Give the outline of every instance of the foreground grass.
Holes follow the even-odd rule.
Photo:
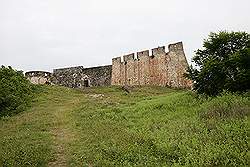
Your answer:
[[[0,162],[5,166],[248,166],[248,159],[249,113],[250,102],[248,97],[239,96],[228,94],[212,99],[199,98],[190,92],[158,87],[151,87],[133,88],[129,95],[118,87],[98,88],[91,88],[83,90],[75,90],[59,87],[44,87],[43,91],[34,103],[32,108],[16,116],[0,120]]]
[[[62,130],[68,131],[70,124],[69,124],[67,116],[67,113],[75,108],[79,102],[80,97],[83,97],[82,93],[69,89],[65,88],[53,87],[44,87],[42,91],[34,101],[33,106],[28,110],[15,116],[11,117],[2,118],[0,121],[0,166],[47,166],[49,162],[52,162],[56,160],[58,151],[57,148],[64,144],[62,141],[57,141],[60,134],[64,132]],[[61,154],[63,155],[66,154],[66,151]]]

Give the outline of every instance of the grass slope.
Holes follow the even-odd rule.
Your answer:
[[[24,112],[12,117],[2,118],[0,122],[0,166],[37,166],[248,166],[249,155],[248,151],[249,121],[249,112],[250,102],[248,97],[226,94],[220,97],[209,99],[198,97],[187,91],[158,87],[149,87],[133,88],[129,95],[118,87],[94,88],[79,90],[53,86],[54,87],[43,87],[42,92],[35,100],[31,108]]]

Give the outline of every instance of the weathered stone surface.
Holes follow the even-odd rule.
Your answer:
[[[184,53],[182,42],[177,43],[168,45],[169,52],[165,53],[165,46],[152,49],[152,55],[149,55],[149,50],[143,51],[137,53],[137,58],[132,54],[127,55],[123,56],[123,63],[120,57],[112,59],[112,78],[111,85],[125,85],[129,86],[138,85],[148,85],[167,86],[179,88],[189,88],[192,86],[192,82],[184,78],[183,75],[186,71],[188,64]]]
[[[54,69],[52,74],[47,72],[35,71],[27,72],[26,75],[31,82],[37,84],[54,83],[52,84],[60,85],[73,88],[80,88],[94,86],[99,86],[120,85],[124,86],[147,85],[166,86],[178,88],[191,88],[192,82],[183,77],[183,75],[186,71],[188,65],[183,48],[182,42],[178,42],[180,43],[170,44],[168,47],[169,52],[165,52],[165,48],[164,46],[152,49],[150,56],[149,50],[139,52],[135,55],[134,53],[127,55],[123,56],[123,62],[121,57],[113,58],[112,61],[112,65],[88,68],[84,68],[83,66],[74,67],[58,69]]]
[[[83,68],[82,66],[66,68],[58,69],[54,69],[53,71],[53,75],[52,82],[55,84],[73,88],[80,88],[94,86],[106,86],[111,85],[111,75],[112,67],[113,66],[109,65],[108,66],[104,66],[89,68]]]
[[[42,71],[28,71],[30,72],[26,72],[25,75],[30,82],[34,84],[50,84],[51,80],[50,82],[51,77],[51,73]]]

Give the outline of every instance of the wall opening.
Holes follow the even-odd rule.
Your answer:
[[[84,87],[90,87],[89,80],[84,80]]]

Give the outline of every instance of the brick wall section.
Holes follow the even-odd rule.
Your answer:
[[[123,58],[124,61],[122,63],[120,57],[112,59],[112,78],[111,85],[126,85],[130,86],[139,85],[146,85],[167,86],[179,88],[189,88],[192,86],[192,82],[183,77],[183,75],[186,71],[188,65],[183,48],[182,42],[177,43],[168,45],[169,52],[165,53],[165,46],[152,49],[152,55],[149,55],[149,50],[143,51],[137,53],[137,57],[135,58],[134,54],[125,55]]]

